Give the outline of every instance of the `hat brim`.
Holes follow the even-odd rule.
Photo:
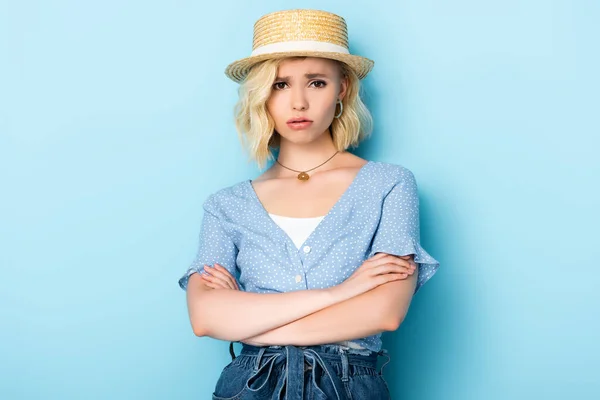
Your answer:
[[[361,56],[336,52],[323,52],[306,50],[308,51],[299,51],[277,52],[248,57],[234,61],[225,68],[225,73],[229,78],[238,83],[242,82],[251,68],[258,63],[269,59],[284,58],[288,57],[301,56],[317,57],[331,59],[346,63],[356,74],[359,79],[363,79],[372,69],[374,65],[374,61]]]

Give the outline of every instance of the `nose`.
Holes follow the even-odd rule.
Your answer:
[[[299,87],[297,87],[292,89],[292,96],[291,100],[292,108],[295,110],[306,110],[308,107],[308,103],[306,95],[303,88]]]

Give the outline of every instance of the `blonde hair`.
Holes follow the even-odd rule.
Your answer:
[[[275,125],[274,121],[268,112],[266,104],[272,92],[272,86],[276,78],[278,66],[284,58],[277,58],[264,61],[254,66],[240,85],[238,90],[239,98],[234,109],[235,123],[239,138],[251,157],[262,170],[267,162],[274,159],[272,149],[278,148],[280,143],[280,136],[275,130]],[[359,143],[371,134],[373,127],[373,120],[369,111],[361,99],[361,82],[353,71],[344,63],[335,61],[339,64],[342,76],[348,79],[347,91],[342,101],[343,105],[343,111],[341,117],[333,119],[330,129],[335,148],[339,151],[344,151],[350,146],[357,147]]]

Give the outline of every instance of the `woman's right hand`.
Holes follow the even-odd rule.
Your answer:
[[[408,275],[412,275],[416,269],[416,264],[413,260],[413,255],[403,256],[398,256],[385,253],[376,253],[374,256],[364,261],[362,265],[354,271],[352,275],[339,285],[331,287],[336,291],[345,299],[348,299],[368,291],[378,286],[391,281],[406,279]]]

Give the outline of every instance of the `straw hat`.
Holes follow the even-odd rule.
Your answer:
[[[233,62],[226,67],[225,74],[232,80],[239,83],[245,78],[251,67],[260,62],[268,59],[295,56],[306,56],[319,57],[337,60],[345,63],[351,67],[360,79],[364,78],[370,71],[374,64],[373,60],[349,53],[347,26],[343,18],[335,14],[319,10],[303,9],[295,9],[275,12],[264,15],[255,22],[254,29],[252,52],[250,56]]]

